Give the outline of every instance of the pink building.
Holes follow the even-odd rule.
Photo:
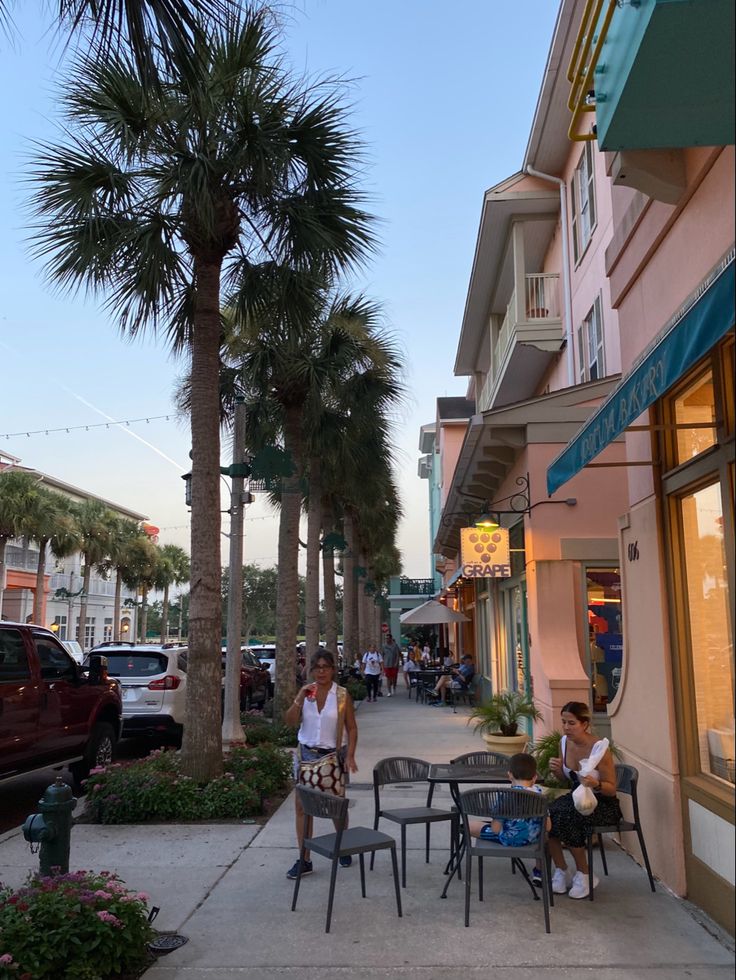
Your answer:
[[[683,44],[708,31],[711,80],[726,63],[733,73],[733,32],[691,19],[695,4],[617,7],[605,23],[579,24],[596,7],[563,0],[522,168],[484,195],[478,239],[454,372],[469,377],[477,411],[468,425],[433,550],[455,560],[463,518],[460,503],[470,495],[480,509],[498,510],[512,542],[511,576],[462,582],[462,571],[445,584],[459,590],[473,622],[476,655],[488,689],[519,688],[532,692],[545,718],[539,730],[557,727],[560,706],[569,698],[591,703],[599,731],[612,735],[625,760],[639,769],[641,810],[654,874],[732,929],[734,892],[733,547],[734,424],[733,309],[734,186],[733,125],[713,91],[700,114],[668,110],[687,91],[681,79],[670,80],[660,119],[640,120],[662,80],[651,77],[648,101],[631,93],[654,69],[658,49],[679,32]],[[576,113],[568,139],[571,62]],[[712,12],[728,17],[725,5],[714,3]]]

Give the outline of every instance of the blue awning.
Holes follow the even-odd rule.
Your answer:
[[[695,302],[691,304],[620,383],[580,431],[550,465],[547,471],[547,489],[550,496],[579,472],[671,387],[720,340],[734,324],[734,263],[733,257]]]

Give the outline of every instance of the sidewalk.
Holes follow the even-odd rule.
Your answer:
[[[410,828],[406,888],[402,893],[404,918],[396,917],[389,857],[378,855],[375,872],[367,874],[367,899],[360,898],[358,866],[339,871],[331,934],[323,934],[329,878],[327,862],[315,856],[315,874],[303,880],[297,912],[290,912],[293,884],[284,876],[296,856],[291,795],[264,827],[231,824],[101,827],[82,823],[73,830],[71,867],[117,870],[132,888],[147,891],[161,910],[155,927],[187,935],[189,944],[160,960],[145,975],[145,980],[263,980],[279,977],[327,980],[389,978],[416,980],[485,978],[491,969],[499,980],[554,979],[596,976],[596,980],[709,980],[733,976],[732,944],[709,933],[681,902],[659,887],[652,895],[644,871],[612,844],[608,848],[610,875],[597,890],[595,903],[559,896],[552,914],[552,935],[544,934],[541,902],[532,902],[526,885],[501,862],[487,862],[485,902],[479,903],[474,889],[469,929],[463,927],[464,885],[453,881],[446,901],[440,900],[447,849],[447,829],[433,827],[431,863],[423,861],[423,828]],[[438,762],[483,746],[466,723],[468,709],[432,708],[407,701],[405,691],[359,707],[359,770],[349,791],[352,823],[371,825],[373,810],[371,774],[375,761],[388,755],[407,754]],[[18,885],[36,864],[19,830],[0,838],[0,881]],[[426,790],[415,787],[398,787],[388,791],[395,805],[418,805]],[[442,786],[434,796],[438,806],[450,806],[449,792]]]

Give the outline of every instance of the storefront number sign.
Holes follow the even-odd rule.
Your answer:
[[[511,576],[509,541],[509,530],[500,528],[488,529],[469,527],[461,529],[461,546],[462,576],[467,579],[476,578],[505,578]]]

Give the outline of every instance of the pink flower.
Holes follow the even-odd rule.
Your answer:
[[[103,890],[97,890],[94,892],[94,896],[101,899],[108,900],[113,897],[111,893],[107,891]]]
[[[13,958],[11,954],[6,953],[0,956],[0,965],[8,966],[13,963]]]
[[[96,912],[98,918],[103,922],[117,928],[122,928],[122,922],[114,915],[106,910]]]
[[[98,774],[103,773],[106,771],[105,767],[95,767],[91,769],[90,770],[89,775],[94,775]]]
[[[141,891],[136,894],[136,898],[142,902],[147,903],[150,899],[150,895],[146,893]]]

